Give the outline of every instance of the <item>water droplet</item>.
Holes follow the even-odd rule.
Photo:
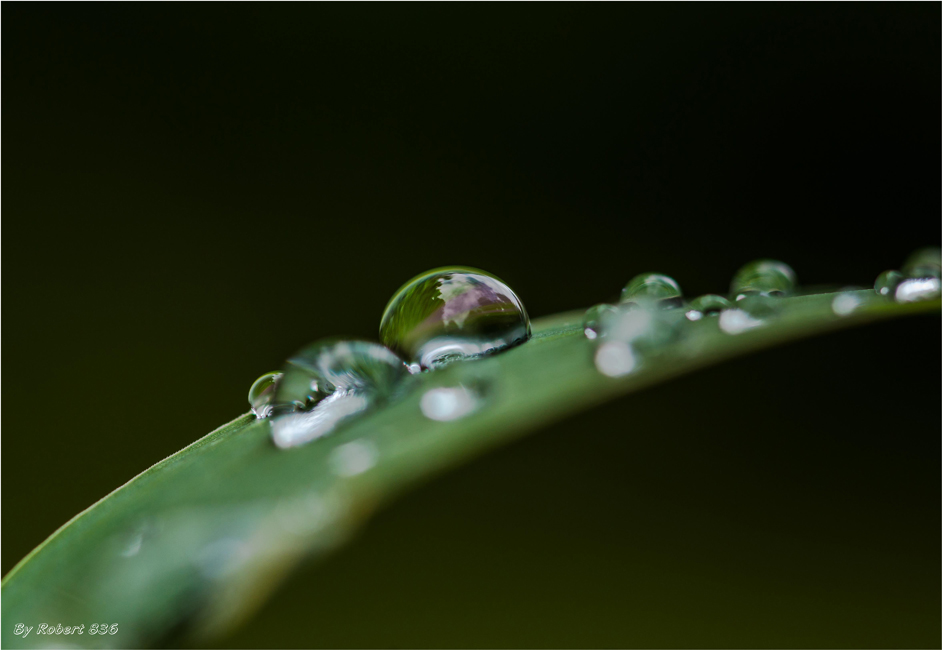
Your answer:
[[[615,378],[624,376],[633,372],[638,364],[636,355],[631,345],[624,341],[608,341],[598,346],[595,353],[594,362],[597,370],[604,375]]]
[[[903,303],[914,302],[933,299],[940,297],[940,289],[942,289],[942,281],[936,277],[921,277],[919,278],[908,278],[899,283],[895,291],[895,301]]]
[[[465,417],[479,408],[482,398],[479,391],[471,387],[463,385],[432,388],[424,393],[420,402],[420,407],[423,413],[427,418],[438,421],[452,421]]]
[[[905,277],[901,272],[894,270],[888,270],[881,273],[876,279],[874,286],[874,290],[880,295],[892,298],[898,285]]]
[[[143,547],[146,540],[153,537],[157,528],[151,518],[147,518],[137,523],[124,538],[120,544],[122,548],[120,552],[121,557],[130,558],[138,555]]]
[[[845,292],[837,295],[832,301],[831,307],[833,312],[839,316],[847,316],[857,309],[864,301],[862,297],[858,294],[849,292]]]
[[[750,295],[771,296],[782,296],[790,294],[797,284],[796,275],[790,266],[780,261],[764,259],[751,262],[739,269],[734,276],[731,285],[730,293],[738,301]]]
[[[339,446],[331,452],[329,462],[338,475],[347,477],[359,475],[371,469],[377,462],[379,455],[376,445],[367,440],[356,440]]]
[[[621,304],[616,315],[606,323],[602,337],[632,344],[635,349],[649,352],[670,342],[676,334],[676,325],[683,316],[672,310],[657,309],[656,303]]]
[[[902,270],[904,274],[907,278],[940,278],[942,275],[942,250],[937,247],[928,247],[917,250],[907,258]]]
[[[586,337],[591,340],[595,339],[603,334],[607,325],[616,317],[619,312],[618,308],[614,305],[602,303],[589,308],[586,312],[583,319],[583,330]]]
[[[278,382],[282,375],[278,372],[269,372],[258,378],[252,385],[248,394],[248,401],[251,407],[252,412],[260,419],[268,417],[271,412],[271,405]]]
[[[528,340],[531,334],[529,319],[523,304],[513,291],[499,279],[487,272],[465,267],[449,267],[429,271],[411,280],[398,290],[386,307],[380,326],[380,340],[405,358],[409,364],[417,364],[423,368],[433,368],[455,360],[475,357],[500,351]]]
[[[128,544],[126,548],[121,552],[122,557],[133,557],[139,553],[143,543],[144,533],[140,531],[138,531]]]
[[[621,293],[620,302],[625,303],[649,301],[656,301],[659,306],[669,308],[681,306],[683,302],[682,292],[677,282],[669,276],[657,273],[642,273],[634,277],[626,284]]]
[[[721,312],[719,318],[719,326],[721,330],[729,334],[734,335],[760,327],[766,324],[764,320],[755,317],[745,310],[741,309],[729,309]]]
[[[691,302],[685,315],[688,320],[695,321],[699,320],[706,316],[715,316],[724,310],[731,307],[732,303],[724,297],[714,294],[706,294],[695,299]]]
[[[330,339],[307,346],[289,360],[285,366],[271,405],[271,414],[275,417],[272,428],[273,441],[281,448],[299,445],[329,433],[342,421],[394,396],[410,375],[403,361],[390,350],[378,344],[364,341]]]

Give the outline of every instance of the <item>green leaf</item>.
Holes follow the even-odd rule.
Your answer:
[[[733,335],[720,329],[717,317],[682,324],[680,336],[643,354],[637,368],[617,379],[600,373],[593,359],[599,346],[582,335],[582,310],[534,321],[532,341],[501,354],[476,361],[458,363],[414,378],[414,386],[403,399],[346,424],[331,435],[296,449],[279,450],[270,442],[269,423],[244,414],[144,472],[70,520],[17,565],[3,580],[3,647],[41,647],[66,643],[82,647],[164,646],[186,636],[191,643],[223,633],[251,613],[301,560],[324,555],[344,541],[373,511],[415,483],[553,420],[657,382],[762,348],[848,326],[915,313],[940,311],[939,300],[902,304],[879,298],[870,290],[777,299],[778,310],[761,325]],[[481,395],[480,406],[466,417],[442,423],[423,415],[421,399],[432,387],[471,386]],[[34,630],[24,638],[14,632],[17,624],[86,625],[80,634],[45,636]],[[115,635],[91,634],[91,624],[119,624]],[[844,309],[837,307],[836,297],[844,296]]]

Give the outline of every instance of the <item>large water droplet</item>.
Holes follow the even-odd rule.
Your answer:
[[[685,315],[688,320],[695,321],[699,320],[706,316],[715,316],[724,310],[731,307],[732,303],[724,297],[714,294],[705,294],[693,300],[688,307]]]
[[[380,326],[380,340],[412,364],[425,368],[433,368],[453,360],[470,358],[496,352],[524,342],[530,338],[530,323],[524,305],[512,290],[498,278],[481,270],[464,267],[449,267],[429,271],[411,280],[398,290],[386,307]]]
[[[656,301],[660,306],[670,308],[680,306],[683,301],[682,292],[678,283],[669,276],[657,273],[642,273],[634,277],[626,284],[621,293],[620,302],[625,303],[651,301]]]
[[[271,412],[271,405],[278,382],[283,374],[276,372],[269,372],[258,378],[252,385],[248,394],[248,401],[251,407],[252,412],[260,419],[268,417]]]
[[[898,285],[905,277],[901,272],[894,270],[888,270],[881,273],[876,279],[874,285],[874,289],[879,295],[892,298]]]
[[[285,366],[271,405],[271,414],[275,416],[272,428],[273,441],[281,448],[299,445],[329,433],[342,421],[394,396],[402,387],[403,383],[410,375],[403,361],[392,351],[376,343],[353,340],[327,340],[307,346],[289,360]]]
[[[748,263],[737,271],[731,283],[730,293],[737,301],[751,295],[770,296],[782,296],[790,294],[797,284],[796,275],[790,266],[780,261],[764,259]]]
[[[907,258],[902,270],[904,274],[907,278],[938,278],[942,277],[942,252],[939,247],[928,247],[917,250]]]
[[[618,315],[619,311],[617,307],[613,305],[602,303],[589,308],[586,312],[583,318],[583,330],[586,337],[591,340],[595,339],[603,334],[608,324]]]

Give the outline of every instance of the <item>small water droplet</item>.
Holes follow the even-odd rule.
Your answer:
[[[306,347],[288,361],[278,382],[270,412],[274,417],[272,436],[276,445],[283,448],[299,445],[329,433],[342,421],[394,396],[410,375],[404,362],[390,350],[378,344],[364,341],[329,339]]]
[[[914,302],[933,299],[940,297],[940,289],[942,289],[942,281],[936,277],[921,277],[919,278],[908,278],[899,283],[895,291],[895,301],[903,303]]]
[[[938,278],[942,277],[942,252],[939,247],[926,247],[916,251],[908,257],[902,269],[904,275],[908,278]]]
[[[755,317],[745,310],[741,309],[729,309],[721,312],[719,318],[719,326],[722,331],[732,335],[736,335],[746,331],[755,329],[764,325],[766,321]]]
[[[658,309],[656,303],[641,303],[620,305],[617,315],[605,324],[602,337],[631,344],[636,351],[650,352],[670,342],[677,333],[677,324],[683,320],[683,316],[678,311]]]
[[[425,392],[420,401],[420,407],[423,413],[427,418],[438,421],[451,421],[463,418],[479,408],[482,398],[478,390],[464,385],[432,388]]]
[[[122,548],[119,554],[125,558],[130,558],[138,555],[144,545],[145,539],[152,537],[156,529],[152,519],[148,518],[139,522],[132,528],[124,539],[121,544]]]
[[[595,352],[594,359],[595,366],[598,371],[606,376],[615,378],[624,376],[633,372],[638,364],[638,360],[632,347],[627,341],[607,341],[598,346]]]
[[[617,307],[613,305],[602,303],[589,308],[586,312],[583,319],[583,330],[586,337],[592,341],[603,334],[607,325],[618,315],[619,311]]]
[[[831,306],[834,313],[839,316],[846,316],[854,312],[864,301],[862,297],[856,293],[844,292],[834,297]]]
[[[339,446],[331,452],[329,462],[336,473],[341,476],[352,477],[363,473],[374,467],[380,455],[374,443],[367,440],[356,440]]]
[[[892,298],[898,285],[905,277],[901,272],[894,270],[888,270],[881,273],[876,279],[874,286],[876,293],[880,295]]]
[[[797,283],[795,272],[789,265],[775,260],[763,259],[751,262],[740,268],[736,273],[731,283],[730,294],[738,301],[751,295],[770,296],[782,296],[790,294],[794,289]]]
[[[714,294],[706,294],[695,299],[691,302],[685,315],[688,320],[695,321],[699,320],[706,316],[716,316],[722,311],[731,307],[732,303],[724,297]]]
[[[269,372],[258,378],[252,385],[248,394],[248,401],[251,407],[252,412],[260,419],[268,417],[271,413],[271,405],[278,382],[282,375],[278,372]]]
[[[683,304],[682,292],[678,283],[669,276],[657,273],[642,273],[634,277],[626,284],[621,293],[620,302],[625,303],[652,301],[656,301],[659,306],[667,308],[679,307]]]
[[[510,287],[494,276],[481,270],[463,267],[433,269],[414,278],[397,291],[386,307],[380,326],[380,341],[404,357],[409,364],[417,364],[424,369],[433,368],[454,360],[471,358],[500,351],[527,341],[531,335],[529,318],[523,304]]]

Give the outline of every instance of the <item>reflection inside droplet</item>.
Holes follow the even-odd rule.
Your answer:
[[[913,302],[931,299],[939,297],[942,286],[938,277],[923,277],[921,278],[912,278],[904,280],[896,287],[895,296],[896,301],[903,303]]]
[[[731,283],[730,294],[738,301],[748,296],[754,295],[765,296],[782,296],[790,294],[794,289],[797,283],[795,273],[790,266],[778,260],[760,259],[746,264],[737,271]]]
[[[414,278],[401,287],[387,305],[380,324],[380,340],[411,364],[417,364],[427,370],[453,361],[496,353],[527,341],[531,335],[529,317],[519,297],[500,279],[484,271],[465,267],[450,267],[431,270]]]
[[[630,344],[621,340],[605,342],[598,347],[595,354],[594,361],[597,370],[604,375],[611,377],[620,377],[631,373],[637,367],[637,358]]]
[[[874,285],[874,289],[879,295],[892,298],[898,285],[905,277],[901,272],[894,270],[888,270],[881,273],[876,279]]]
[[[626,284],[621,293],[620,302],[625,303],[644,301],[655,303],[660,307],[669,308],[680,307],[683,303],[683,296],[679,284],[671,277],[661,273],[640,273],[634,277]]]
[[[370,342],[354,340],[327,339],[307,346],[297,353],[286,363],[271,403],[272,423],[272,438],[278,447],[284,448],[296,446],[321,437],[335,429],[341,421],[395,398],[405,387],[406,380],[410,378],[409,371],[401,359],[384,346]]]
[[[275,420],[272,425],[272,439],[279,448],[287,448],[297,446],[321,437],[332,431],[343,419],[365,411],[370,404],[367,396],[359,393],[340,390],[322,398],[312,410],[285,414]]]
[[[618,308],[610,304],[602,303],[589,308],[584,315],[583,320],[583,330],[584,334],[589,340],[593,340],[603,335],[608,324],[617,316],[619,312]]]
[[[425,392],[420,401],[420,407],[424,415],[430,419],[438,421],[450,421],[459,419],[468,415],[478,408],[481,398],[478,392],[464,385],[449,387],[436,387]]]
[[[264,419],[270,415],[272,411],[272,402],[279,382],[282,376],[281,372],[269,372],[258,378],[252,385],[248,394],[248,401],[251,407],[252,412],[260,419]]]
[[[700,320],[706,316],[715,316],[732,305],[725,297],[714,294],[706,294],[693,300],[690,304],[690,308],[685,314],[686,318],[691,321],[696,321]]]

